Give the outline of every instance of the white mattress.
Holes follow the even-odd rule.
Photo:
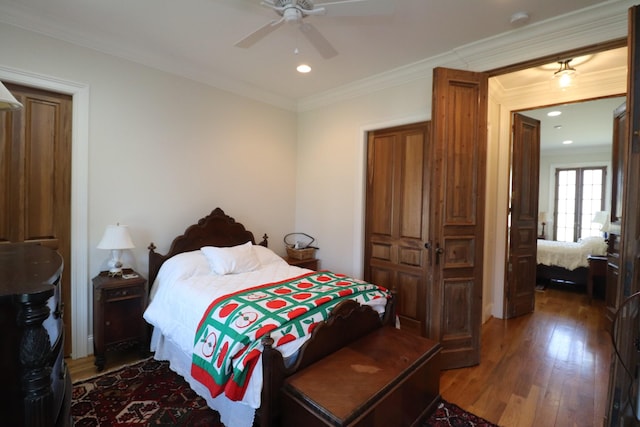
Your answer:
[[[202,317],[212,301],[222,296],[257,285],[275,282],[298,276],[311,271],[297,267],[288,265],[284,260],[268,249],[256,246],[261,267],[250,272],[220,276],[212,273],[206,257],[199,250],[177,255],[164,263],[152,288],[150,295],[150,303],[144,314],[144,319],[154,327],[150,350],[155,352],[155,359],[170,361],[171,368],[187,380],[197,394],[206,399],[209,405],[220,413],[222,422],[228,426],[239,427],[252,426],[255,411],[260,405],[260,395],[262,384],[262,365],[260,359],[249,382],[248,390],[242,402],[232,401],[222,395],[212,399],[208,390],[190,376],[195,333]],[[308,337],[296,340],[278,348],[285,357],[294,354]],[[386,299],[372,300],[373,308],[382,314]]]
[[[603,237],[588,237],[576,242],[565,242],[545,240],[537,240],[537,264],[562,267],[568,270],[573,270],[579,267],[588,267],[588,262],[587,257],[590,255],[606,255],[607,245]]]

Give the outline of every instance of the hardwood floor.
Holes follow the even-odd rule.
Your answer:
[[[499,425],[507,427],[524,426],[542,427],[547,426],[602,426],[606,408],[609,368],[612,351],[610,337],[603,327],[603,302],[595,299],[590,306],[585,295],[559,290],[549,289],[536,293],[535,313],[509,320],[491,319],[482,327],[481,364],[475,367],[444,371],[441,376],[441,393],[444,399]]]
[[[535,426],[581,427],[602,426],[606,407],[609,367],[612,350],[609,334],[603,328],[603,301],[594,299],[590,306],[586,295],[548,289],[536,294],[536,309],[532,314],[509,320],[491,319],[482,326],[481,364],[475,367],[446,371],[441,374],[441,392],[444,399],[504,427]],[[91,356],[86,358],[67,361],[74,382],[97,374]],[[139,360],[137,351],[125,353],[109,353],[105,371]]]

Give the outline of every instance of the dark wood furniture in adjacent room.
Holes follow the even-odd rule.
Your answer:
[[[284,257],[285,261],[290,265],[298,266],[299,267],[317,271],[319,267],[319,260],[316,258],[301,259],[297,259],[292,257]]]
[[[0,425],[33,427],[46,426],[66,426],[73,425],[70,417],[71,381],[64,359],[64,327],[62,317],[63,312],[60,289],[63,261],[59,253],[45,246],[21,243],[21,244],[0,244],[0,385]]]
[[[439,387],[440,376],[439,343],[386,325],[353,342],[286,379],[283,388],[283,427],[303,426],[307,427],[336,426],[420,426],[440,400]]]
[[[588,269],[587,288],[587,292],[590,303],[593,297],[594,283],[599,279],[606,280],[607,274],[607,257],[603,256],[589,255],[587,259],[589,264]],[[605,287],[605,294],[606,292],[606,285]]]
[[[132,270],[123,270],[124,276],[110,276],[108,272],[102,272],[93,279],[94,311],[94,348],[95,364],[99,372],[103,370],[106,362],[106,352],[111,349],[124,348],[137,344],[141,353],[146,355],[148,344],[148,327],[143,318],[143,313],[147,306],[148,298],[147,280]],[[137,277],[124,278],[129,274]]]

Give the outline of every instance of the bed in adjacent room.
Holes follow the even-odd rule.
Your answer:
[[[392,322],[393,312],[390,293],[382,287],[329,272],[315,272],[287,264],[282,258],[266,247],[266,235],[262,243],[256,246],[253,234],[218,208],[209,215],[187,228],[183,235],[176,237],[166,255],[156,254],[154,244],[150,246],[149,261],[150,303],[143,317],[154,327],[150,345],[156,359],[169,361],[171,368],[186,379],[195,392],[206,399],[209,406],[220,413],[222,422],[227,426],[246,427],[256,424],[271,425],[278,419],[280,386],[285,377],[380,326]]]
[[[552,281],[582,286],[587,284],[588,270],[588,255],[606,255],[607,246],[605,238],[597,236],[581,238],[578,242],[563,242],[539,239],[537,242],[537,271],[536,278],[539,285],[551,282]]]

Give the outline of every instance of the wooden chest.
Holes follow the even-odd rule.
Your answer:
[[[439,388],[440,372],[439,343],[391,327],[385,326],[352,343],[286,379],[282,397],[283,426],[386,426],[418,426],[430,413],[440,399]]]

